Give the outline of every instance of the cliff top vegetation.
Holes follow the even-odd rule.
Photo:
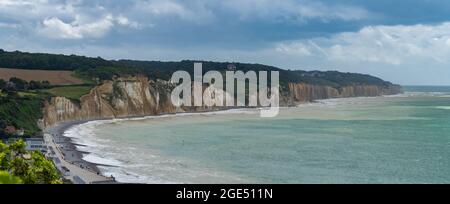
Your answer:
[[[250,70],[257,71],[280,71],[280,82],[282,86],[288,83],[304,83],[316,85],[324,85],[338,88],[343,86],[352,85],[368,85],[387,86],[392,84],[381,79],[370,75],[332,71],[306,71],[296,70],[294,71],[282,69],[277,67],[258,64],[227,62],[198,61],[186,60],[175,62],[149,61],[127,60],[107,60],[100,57],[89,57],[73,55],[47,54],[41,53],[30,53],[17,51],[11,52],[0,50],[0,67],[35,70],[47,70],[74,71],[78,77],[88,81],[94,82],[113,78],[119,76],[135,75],[140,74],[147,76],[152,79],[159,79],[168,80],[174,71],[183,70],[193,74],[193,62],[203,62],[203,71],[206,72],[211,70],[226,71],[231,66],[237,70],[240,70],[245,72]]]

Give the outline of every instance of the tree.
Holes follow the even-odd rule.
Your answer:
[[[5,128],[7,127],[8,123],[6,120],[2,119],[0,119],[0,138],[4,137],[5,135],[6,137],[6,133],[4,131]]]
[[[27,81],[24,80],[16,77],[11,77],[9,81],[13,83],[18,90],[26,90],[28,88],[28,84]]]
[[[12,153],[14,153],[15,156],[21,156],[26,153],[25,147],[26,149],[26,143],[22,140],[18,140],[14,142],[9,145],[9,148]]]
[[[31,165],[27,163],[24,158],[20,157],[14,157],[10,162],[9,169],[12,173],[13,174],[18,176],[29,182],[25,182],[28,183],[33,183],[33,181],[29,179],[29,174],[28,176],[30,166]]]
[[[10,157],[9,153],[9,149],[8,145],[5,144],[0,141],[0,170],[7,170],[9,166],[9,161]]]
[[[30,152],[25,150],[25,143],[21,140],[13,142],[9,145],[4,144],[0,141],[0,171],[3,171],[3,173],[0,177],[0,183],[2,182],[1,178],[2,179],[8,182],[12,181],[19,182],[27,184],[57,184],[61,183],[60,177],[52,161],[46,159],[42,153],[36,151],[34,152]]]
[[[0,90],[1,90],[5,89],[7,85],[6,81],[5,81],[2,79],[0,79]]]
[[[8,124],[6,120],[2,119],[0,119],[0,130],[1,130],[5,128],[6,128],[7,124]]]
[[[46,159],[42,153],[36,151],[32,153],[33,166],[30,169],[30,177],[35,179],[33,183],[53,184],[57,184],[60,183],[59,176],[58,172],[55,169],[54,163]]]
[[[41,82],[32,80],[32,81],[29,82],[29,87],[27,87],[31,90],[40,89],[42,85]]]
[[[44,89],[50,88],[50,82],[46,80],[41,82],[39,81],[35,81],[33,80],[28,83],[28,88],[29,90]]]
[[[49,81],[45,80],[46,81],[42,81],[41,85],[41,89],[45,89],[50,88],[51,85]]]
[[[21,184],[22,182],[20,178],[15,176],[13,176],[7,172],[5,171],[0,171],[0,184]]]

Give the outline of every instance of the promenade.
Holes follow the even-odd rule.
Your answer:
[[[114,179],[110,178],[111,177],[106,177],[95,171],[91,169],[87,166],[82,164],[67,160],[63,150],[60,148],[65,148],[56,143],[52,134],[53,133],[44,133],[44,139],[46,144],[51,151],[49,153],[53,158],[54,163],[65,179],[71,180],[73,183],[78,184],[106,183],[115,183]]]

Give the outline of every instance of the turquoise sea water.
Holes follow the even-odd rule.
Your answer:
[[[119,181],[128,182],[153,183],[450,183],[450,87],[406,87],[407,94],[389,97],[338,99],[326,100],[293,108],[283,108],[277,118],[260,118],[258,110],[240,110],[203,114],[184,114],[172,116],[150,117],[145,120],[111,121],[93,122],[72,128],[66,134],[85,146],[78,148],[93,153],[85,156],[85,160],[111,165],[115,167],[101,167],[104,174],[113,174]]]

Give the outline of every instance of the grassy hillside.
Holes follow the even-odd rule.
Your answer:
[[[41,90],[55,96],[60,96],[68,98],[74,100],[78,100],[82,97],[81,96],[88,94],[93,87],[92,85],[81,85],[77,86],[64,86],[52,88],[51,89]]]
[[[12,125],[19,129],[21,128],[25,129],[25,135],[35,135],[40,132],[37,122],[42,116],[42,110],[41,110],[44,100],[44,96],[40,95],[35,96],[13,97],[0,97],[0,119],[6,121],[7,125]]]
[[[7,81],[0,79],[0,137],[21,136],[21,132],[16,130],[25,129],[25,136],[38,136],[40,132],[38,125],[38,120],[42,118],[42,111],[43,103],[52,96],[63,96],[78,102],[80,97],[88,93],[92,89],[93,85],[76,85],[54,86],[47,82],[29,81],[17,78],[12,78]]]

